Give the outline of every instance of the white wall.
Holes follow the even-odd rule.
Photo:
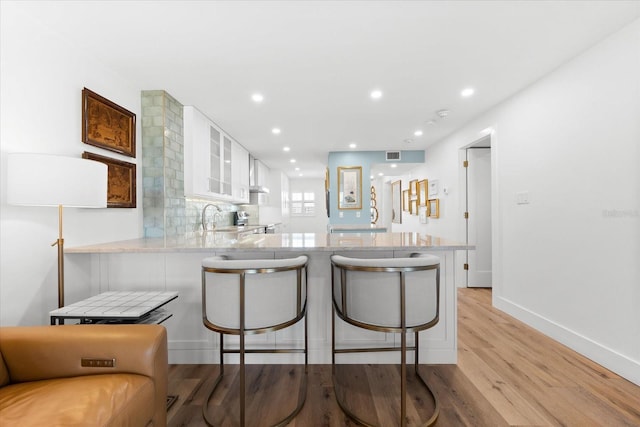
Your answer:
[[[309,179],[298,178],[290,180],[290,192],[314,192],[316,203],[316,210],[314,216],[300,216],[290,215],[290,227],[289,232],[300,233],[327,233],[328,218],[326,213],[325,196],[325,184],[324,179]]]
[[[69,42],[48,29],[46,23],[32,21],[29,16],[22,15],[17,4],[2,4],[0,47],[1,80],[0,115],[1,166],[0,209],[0,325],[23,325],[48,323],[48,312],[57,307],[57,248],[49,246],[57,239],[57,208],[7,206],[6,201],[6,154],[12,152],[34,152],[79,157],[83,151],[90,151],[138,164],[138,209],[65,209],[64,234],[66,247],[98,242],[134,238],[141,236],[142,214],[141,155],[140,124],[137,131],[138,156],[134,159],[81,143],[81,90],[86,87],[106,97],[140,116],[140,88],[130,87],[122,76],[112,74],[104,65],[97,62],[98,55],[91,58],[79,56]],[[87,296],[85,283],[67,283],[67,301]],[[67,262],[67,270],[77,267]]]
[[[462,240],[460,191],[458,183],[460,148],[478,139],[483,129],[491,126],[496,130],[492,138],[494,249],[494,301],[495,305],[640,385],[640,166],[640,24],[639,20],[574,59],[528,88],[470,123],[443,141],[427,149],[425,167],[411,173],[449,184],[450,193],[441,204],[441,218],[421,227],[419,231]],[[515,194],[522,191],[529,191],[531,204],[516,205]]]

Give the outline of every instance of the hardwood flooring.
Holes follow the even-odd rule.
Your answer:
[[[458,289],[458,336],[459,356],[457,365],[423,365],[421,371],[440,400],[439,427],[458,426],[488,427],[511,426],[640,426],[640,388],[507,315],[491,307],[491,291],[486,289]],[[335,399],[335,392],[344,393],[341,386],[349,384],[349,391],[344,394],[350,407],[367,416],[366,420],[384,426],[399,425],[399,367],[392,365],[344,365],[337,367],[338,391],[332,386],[330,365],[309,365],[306,405],[289,426],[350,426],[355,425],[341,411]],[[247,382],[247,426],[265,426],[276,421],[278,416],[295,407],[303,365],[248,365]],[[202,407],[218,371],[217,365],[171,365],[169,373],[169,394],[178,394],[179,398],[168,412],[168,427],[189,426],[206,426],[202,416]],[[216,423],[226,426],[238,425],[238,383],[237,366],[227,364],[224,380],[210,405],[211,412],[217,414]],[[416,398],[417,380],[410,374],[408,384],[411,395],[408,399],[408,425],[419,425],[418,419],[427,419],[433,407],[427,396]]]

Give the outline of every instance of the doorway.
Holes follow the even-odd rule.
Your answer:
[[[467,287],[477,287],[492,288],[492,216],[491,209],[492,205],[491,174],[492,167],[491,162],[491,135],[487,135],[469,146],[465,150],[466,200],[465,216],[466,230],[466,244],[476,246],[476,250],[467,251],[465,270],[467,270]]]

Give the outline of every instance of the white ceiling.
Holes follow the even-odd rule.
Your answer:
[[[76,48],[95,58],[140,89],[164,89],[185,105],[195,105],[265,163],[296,177],[293,166],[300,167],[305,176],[323,177],[328,152],[348,150],[349,142],[357,142],[357,150],[388,150],[421,149],[447,135],[487,109],[504,100],[640,16],[640,1],[361,1],[285,2],[148,1],[24,2],[21,7],[66,38]],[[459,92],[468,85],[476,89],[474,97],[463,99]],[[375,87],[383,91],[383,97],[375,102],[368,95]],[[257,106],[249,97],[258,91],[266,98]],[[438,118],[434,111],[450,109],[448,118]],[[272,127],[282,128],[280,136],[271,134]],[[416,128],[425,131],[422,137],[412,136]],[[282,151],[284,145],[292,147],[289,154]],[[298,159],[295,166],[288,162],[291,157]]]

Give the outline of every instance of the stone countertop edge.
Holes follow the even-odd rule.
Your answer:
[[[251,234],[240,239],[226,238],[223,233],[194,233],[179,237],[163,238],[143,238],[64,248],[66,254],[95,253],[159,253],[236,251],[295,252],[380,251],[390,250],[397,251],[419,251],[472,250],[476,247],[451,240],[418,233],[397,233],[298,233],[268,234]]]

